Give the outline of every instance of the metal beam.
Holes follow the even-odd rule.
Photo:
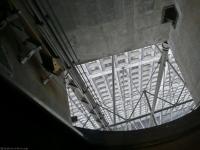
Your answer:
[[[183,91],[185,87],[185,84],[184,84],[180,93],[175,104],[178,103]]]
[[[69,94],[68,96],[69,98],[74,105],[78,110],[82,112],[82,113],[86,118],[90,117],[86,115],[88,114],[85,114],[79,106],[74,102],[70,96]],[[93,127],[96,129],[96,127],[94,123],[90,120],[90,118],[87,120],[90,121]],[[69,93],[69,92],[68,91],[68,93]],[[80,121],[80,120],[79,119],[79,121]],[[82,125],[82,122],[81,123]],[[84,124],[83,125],[84,127]]]
[[[131,96],[130,94],[131,100],[134,100],[133,99],[133,90],[133,86],[132,86],[133,84],[136,89],[137,91],[137,89],[133,83],[132,85],[132,80],[130,68],[129,68],[127,72],[128,72],[129,76],[129,80],[130,92]],[[134,127],[136,128],[135,122],[133,122]],[[132,105],[130,105],[131,108],[133,108],[133,105]],[[131,123],[131,127],[132,129],[132,125]],[[140,94],[140,93],[138,90],[139,94]],[[133,101],[132,102],[132,104],[133,104]]]
[[[70,42],[65,32],[64,31],[62,26],[53,11],[52,10],[52,15],[53,15],[51,19],[46,19],[44,16],[46,9],[43,7],[38,6],[35,11],[39,11],[43,8],[45,10],[40,13],[37,13],[41,18],[44,24],[44,26],[49,32],[53,40],[51,44],[51,45],[55,45],[56,49],[52,49],[56,55],[57,56],[59,57],[64,66],[64,67],[69,73],[75,83],[75,84],[80,91],[84,91],[84,95],[89,104],[89,105],[85,107],[87,108],[89,112],[94,109],[94,114],[93,116],[99,125],[100,126],[105,128],[109,125],[108,124],[103,114],[100,109],[101,108],[96,107],[96,102],[92,93],[88,91],[88,87],[84,80],[88,77],[85,77],[85,79],[81,77],[80,72],[75,66],[74,62],[78,62],[78,59]],[[27,29],[31,26],[30,25],[26,19],[22,16],[21,16],[23,23],[25,23],[28,25],[26,29],[33,37],[35,39],[40,42],[42,47],[47,53],[48,51],[47,47],[43,43],[38,34],[33,30]],[[73,52],[73,57],[72,55]]]
[[[90,116],[87,117],[87,119],[82,128],[86,128],[85,127],[90,119],[91,115],[90,113]]]
[[[137,106],[141,100],[143,95],[143,91],[142,94],[141,94],[139,99],[136,104],[131,114],[127,120],[127,123],[128,121],[132,116]]]
[[[164,99],[165,93],[165,85],[166,77],[168,69],[168,66],[166,66],[164,70],[164,72],[162,80],[162,96]],[[160,124],[162,124],[163,120],[163,112],[160,112]],[[161,108],[163,109],[165,103],[164,102],[163,100],[162,102],[161,106],[162,104]]]
[[[159,63],[154,69],[153,71],[153,66],[152,64],[151,74],[149,79],[145,87],[145,89],[147,89],[149,82],[151,84],[151,82],[149,81],[151,81],[154,74],[159,65]],[[151,87],[151,85],[149,86]],[[153,62],[152,63],[153,65]]]
[[[126,69],[122,68],[123,73],[122,78],[122,92],[123,90],[122,96],[123,104],[125,116],[126,119],[127,117],[127,112],[126,107],[125,94],[124,85],[125,79],[124,81],[125,75],[125,70]]]
[[[147,101],[147,102],[150,112],[152,112],[152,110],[148,97],[146,93],[147,93],[145,89],[144,91],[144,95]],[[153,115],[153,120],[155,124],[156,126],[157,124],[154,114]]]
[[[110,110],[110,109],[98,104],[101,108],[102,108],[115,115],[116,116],[117,116],[122,119],[125,120],[127,119],[123,117],[117,113]]]
[[[150,122],[150,126],[153,126],[153,117],[155,109],[157,103],[157,99],[160,88],[161,83],[162,79],[165,66],[165,64],[167,60],[168,52],[169,48],[167,43],[164,43],[162,44],[163,48],[161,59],[160,65],[159,68],[158,76],[156,86],[154,97],[153,101],[151,115],[150,120],[149,124]]]
[[[138,66],[141,64],[141,65],[148,64],[152,62],[158,61],[160,58],[161,57],[156,56],[152,59],[146,60],[142,60],[142,62],[131,63],[127,65],[125,65],[118,67],[115,68],[115,72],[116,72],[120,71],[123,66],[125,69],[126,69]],[[107,70],[103,71],[101,73],[97,73],[89,75],[89,78],[93,78],[98,77],[104,75],[106,75],[112,73],[112,70]]]
[[[85,91],[80,90],[76,85],[72,79],[69,79],[66,81],[68,85],[73,91],[77,98],[92,115],[95,119],[96,121],[100,126],[101,127],[105,128],[109,125],[108,124],[105,119],[103,115],[100,110],[100,108],[97,104],[97,103],[93,101],[92,102],[90,98],[89,100],[87,96],[91,96],[89,92],[88,91],[88,90],[84,92]],[[92,112],[94,113],[91,113]]]
[[[123,103],[124,102],[123,90],[121,86],[121,81],[119,79],[120,79],[119,74],[120,74],[119,72],[116,72],[117,76],[116,79],[118,82],[119,89],[121,94],[121,101],[122,101],[122,104],[125,104]],[[125,111],[123,113],[125,118],[126,118],[126,114]],[[125,106],[123,105],[123,106]]]
[[[175,105],[173,104],[170,102],[169,102],[162,98],[158,97],[157,98],[171,105]],[[147,93],[153,96],[155,96],[155,95],[147,91],[146,90]]]
[[[112,97],[110,85],[109,85],[106,77],[104,76],[102,76],[102,77],[106,83],[106,85],[105,83],[106,87],[108,90],[110,97]],[[96,60],[96,61],[99,66],[101,71],[103,71],[103,68],[101,63],[100,60]],[[98,91],[95,83],[95,89],[99,95],[99,97],[101,97],[101,101],[104,106],[105,106],[105,103],[104,105],[103,100],[101,96],[100,96],[99,89]],[[112,122],[113,122],[113,118],[109,112],[109,116]],[[91,78],[90,80],[92,80]],[[89,75],[89,74],[88,73],[88,75]],[[92,81],[92,83],[93,83],[93,82]]]
[[[127,118],[127,114],[126,103],[125,96],[124,83],[125,70],[123,66],[122,71],[123,71],[123,75],[122,79],[123,77],[122,82],[122,91],[123,91],[122,95],[123,105],[125,116],[126,120]],[[126,124],[126,128],[128,131],[128,124]]]
[[[112,86],[113,92],[112,96],[113,100],[113,122],[115,125],[116,121],[116,114],[115,116],[116,112],[116,108],[115,110],[116,106],[115,108],[116,104],[115,97],[115,57],[113,54],[112,59],[112,80],[113,88]]]
[[[182,78],[175,68],[169,61],[168,59],[167,62],[170,66],[175,72],[183,83],[185,83],[184,79]]]
[[[142,88],[142,80],[143,78],[142,73],[142,69],[143,67],[141,63],[143,59],[143,50],[145,49],[142,48],[140,49],[139,50],[139,56],[140,62],[139,60],[140,63],[138,67],[139,71],[139,90],[141,94]],[[141,104],[141,100],[139,104],[139,110],[141,116],[141,106],[142,108]]]
[[[162,52],[162,51],[156,43],[155,46],[157,49],[157,51],[158,49],[161,54]]]
[[[144,130],[145,127],[142,122],[140,118],[139,120],[139,122]]]
[[[115,78],[117,82],[117,87],[120,93],[121,96],[122,94],[122,90],[120,84],[118,73],[115,68]]]
[[[130,96],[129,97],[132,101],[133,95],[132,91],[133,89],[131,82],[132,84],[131,80],[132,82],[131,77],[130,68],[128,68],[127,70],[126,68],[128,82],[129,94],[126,94]],[[125,51],[126,59],[127,64],[130,64],[130,58],[127,51],[126,53]],[[128,107],[131,108],[132,108],[131,103],[130,105],[131,101],[129,99],[128,103]],[[128,110],[128,117],[130,115]]]
[[[97,90],[97,88],[96,88],[96,84],[92,81],[92,79],[89,78],[90,81],[91,81],[91,84],[94,89],[96,91],[96,94],[98,99],[99,98],[101,102],[103,101],[101,95],[99,94],[99,91]],[[83,67],[83,70],[84,70],[87,76],[89,76],[90,73],[89,72],[87,67],[86,64],[83,64],[81,65]],[[108,116],[107,116],[107,114],[104,113],[107,116],[107,119],[108,119],[108,116],[109,116],[110,119],[112,120],[112,118],[109,112]],[[97,61],[97,63],[99,63],[99,65],[101,65],[100,62]],[[100,69],[102,69],[101,66],[100,66]],[[103,76],[103,77],[105,77]],[[108,88],[108,87],[107,87]],[[109,90],[109,89],[108,90]],[[103,104],[103,103],[102,103]]]
[[[108,126],[111,127],[123,124],[129,122],[135,121],[135,120],[143,118],[148,116],[152,114],[150,113],[143,115],[133,118],[129,119],[125,121],[124,121],[114,124]],[[193,101],[193,99],[192,99],[185,101],[181,103],[176,104],[172,106],[171,106],[158,110],[155,111],[154,114],[167,110],[181,105],[188,103]]]

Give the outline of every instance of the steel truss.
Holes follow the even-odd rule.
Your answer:
[[[96,92],[100,102],[98,105],[104,111],[104,115],[108,119],[109,127],[113,130],[132,130],[146,128],[164,123],[182,116],[182,115],[190,112],[191,108],[194,104],[189,92],[188,91],[184,80],[169,48],[165,42],[163,45],[159,44],[128,52],[127,52],[98,60],[77,66],[78,67],[83,66],[85,72],[86,72],[89,79],[92,84],[92,87]],[[89,128],[94,128],[93,126],[84,124],[84,127]],[[85,119],[89,122],[88,120],[93,118],[92,117]],[[83,127],[83,126],[80,122],[78,126]],[[102,127],[98,129],[104,130]]]

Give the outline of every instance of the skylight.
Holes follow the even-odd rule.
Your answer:
[[[104,58],[83,64],[76,66],[83,69],[79,72],[82,77],[87,76],[88,80],[84,79],[85,83],[89,89],[109,125],[108,125],[111,130],[120,130],[124,131],[129,130],[134,130],[146,128],[153,126],[162,124],[176,119],[192,111],[193,107],[195,106],[191,96],[187,88],[177,64],[176,63],[171,51],[169,49],[167,56],[169,58],[164,61],[164,68],[160,67],[162,59],[161,58],[163,52],[161,44],[158,44],[126,52],[116,55]],[[101,129],[96,121],[91,114],[77,97],[71,88],[67,86],[68,97],[70,105],[71,116],[77,116],[78,121],[73,123],[74,126],[92,129]],[[159,72],[162,68],[162,75],[160,79],[160,86],[158,91],[157,98],[155,98]],[[156,99],[155,109],[152,116],[153,102]],[[114,85],[115,89],[113,94],[113,76],[115,84]],[[115,107],[113,104],[113,95],[115,98]],[[114,68],[112,68],[113,64],[114,59]],[[153,124],[150,124],[152,119]],[[115,117],[113,114],[115,110]],[[114,116],[116,120],[114,123]],[[114,69],[114,76],[113,72]]]

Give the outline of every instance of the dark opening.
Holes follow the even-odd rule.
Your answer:
[[[162,17],[162,23],[164,23],[171,22],[174,28],[176,27],[176,25],[178,18],[178,13],[176,8],[175,5],[169,5],[171,6],[167,6],[163,8]]]
[[[72,116],[71,119],[73,123],[78,121],[78,117],[76,116]]]

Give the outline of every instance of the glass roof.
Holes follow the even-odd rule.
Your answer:
[[[83,70],[79,72],[93,96],[96,102],[100,107],[103,114],[111,129],[114,130],[135,130],[150,127],[151,113],[153,108],[152,107],[155,95],[159,71],[161,63],[162,49],[161,43],[156,45],[153,45],[139,49],[129,51],[116,55],[107,57],[83,64],[77,66],[77,69]],[[158,93],[156,100],[157,100],[153,116],[155,120],[155,125],[159,125],[176,119],[192,111],[193,107],[195,106],[191,96],[182,78],[182,76],[170,49],[168,53],[168,58],[162,70],[162,76]],[[70,105],[71,116],[77,116],[77,121],[73,123],[74,126],[92,129],[100,129],[99,125],[77,97],[71,88],[67,86],[68,97]],[[113,88],[113,76],[114,78],[114,91]],[[84,79],[84,74],[88,80]],[[113,105],[113,100],[115,101],[115,105]],[[115,116],[116,121],[113,120]]]

